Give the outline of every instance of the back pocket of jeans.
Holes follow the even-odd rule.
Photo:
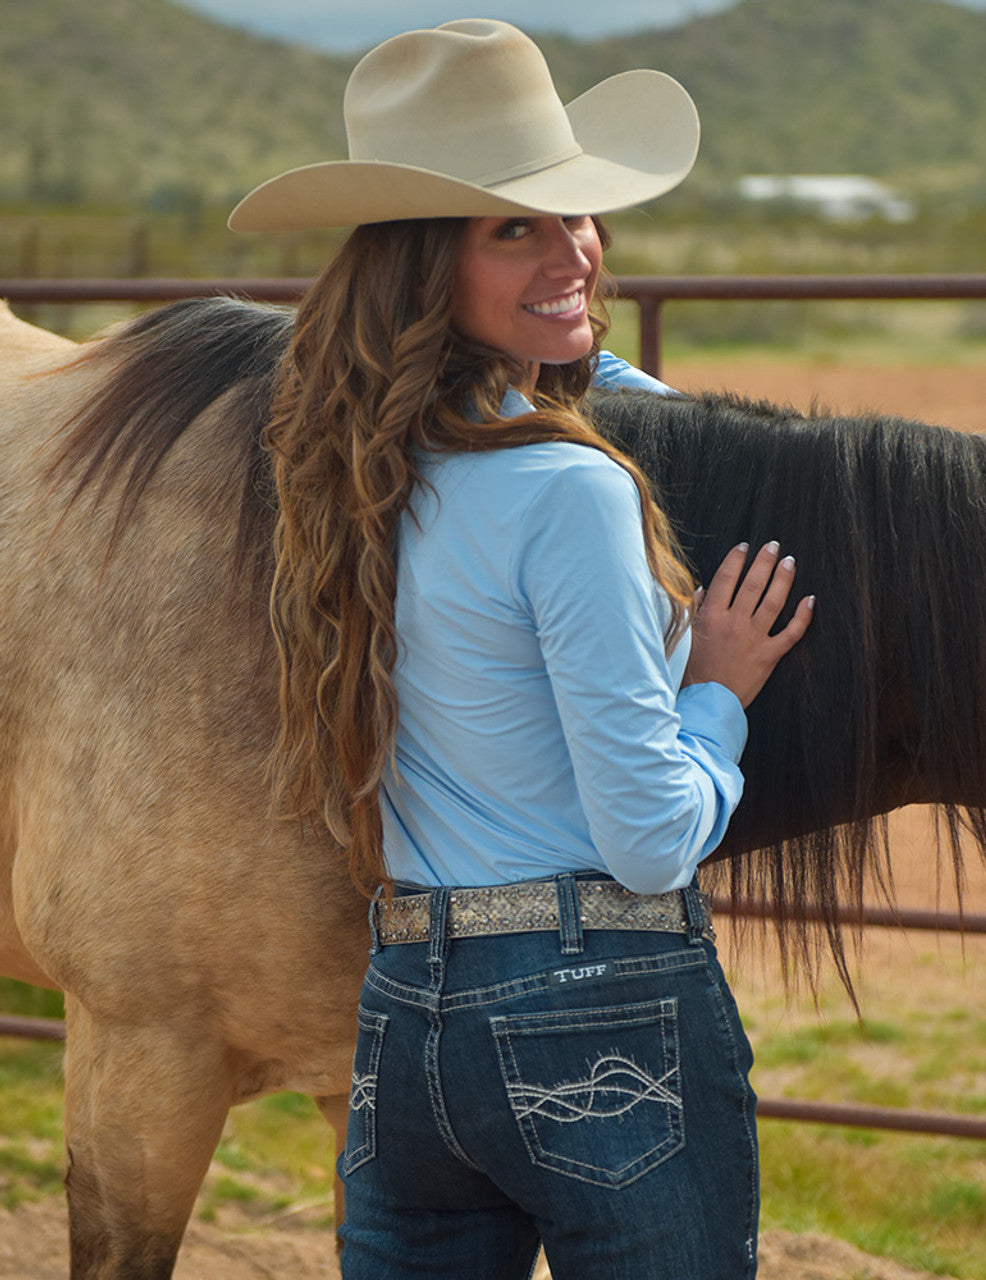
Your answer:
[[[349,1099],[349,1110],[343,1168],[347,1175],[376,1156],[376,1107],[380,1057],[388,1015],[369,1012],[361,1006],[358,1010],[358,1034]]]
[[[681,1091],[677,999],[670,998],[630,1005],[501,1016],[490,1019],[510,1107],[533,1163],[590,1183],[612,1187],[625,1186],[680,1150],[685,1143]]]

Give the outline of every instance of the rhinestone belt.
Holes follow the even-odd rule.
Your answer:
[[[558,931],[560,924],[557,893],[555,881],[536,881],[485,887],[451,889],[446,918],[446,936],[454,938],[541,931]],[[629,930],[688,933],[689,927],[682,890],[653,895],[638,895],[611,881],[577,881],[580,919],[584,929]],[[422,892],[377,903],[377,936],[382,944],[428,941],[429,934],[431,893]],[[710,900],[706,894],[699,894],[705,917],[704,938],[713,941]]]

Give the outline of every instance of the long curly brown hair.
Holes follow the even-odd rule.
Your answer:
[[[271,616],[281,662],[281,731],[272,759],[275,805],[286,814],[323,823],[347,851],[352,879],[367,894],[389,881],[383,857],[378,787],[395,739],[398,711],[393,676],[397,647],[394,619],[397,523],[420,479],[416,450],[489,450],[557,439],[600,449],[630,473],[640,491],[643,529],[650,569],[673,603],[667,644],[679,637],[694,588],[667,523],[639,469],[597,433],[581,409],[608,320],[598,289],[592,312],[593,350],[583,359],[565,366],[542,365],[533,399],[536,411],[507,420],[497,416],[505,391],[524,373],[505,355],[462,338],[450,324],[451,289],[465,219],[432,219],[364,225],[356,229],[302,301],[265,435],[274,463],[279,503]]]

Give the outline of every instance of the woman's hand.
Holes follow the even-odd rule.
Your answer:
[[[778,561],[779,545],[773,541],[762,548],[744,575],[749,547],[743,543],[728,552],[706,591],[696,594],[692,647],[682,684],[716,681],[733,691],[745,708],[754,700],[778,662],[803,636],[812,618],[815,599],[812,595],[802,599],[789,623],[775,635],[770,634],[793,586],[795,567],[793,556]]]

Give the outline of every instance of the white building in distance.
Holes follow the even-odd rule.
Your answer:
[[[790,175],[750,174],[739,179],[737,189],[743,198],[754,201],[795,203],[813,208],[824,217],[834,221],[859,221],[876,215],[892,222],[905,222],[913,218],[916,212],[914,202],[884,182],[861,175],[814,174]]]

